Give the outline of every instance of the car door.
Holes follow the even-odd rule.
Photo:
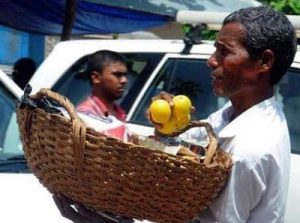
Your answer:
[[[23,156],[23,152],[21,144],[19,138],[18,128],[16,120],[16,115],[15,111],[16,103],[21,94],[20,88],[14,84],[12,80],[5,74],[1,70],[0,77],[0,130],[1,128],[0,135],[0,159],[2,162],[2,168],[4,166],[5,160],[10,159],[13,157]],[[16,166],[12,165],[5,171],[18,171]]]
[[[0,208],[1,212],[0,217],[0,222],[27,222],[38,223],[42,222],[47,223],[51,223],[55,222],[60,223],[68,222],[70,221],[62,217],[53,201],[51,194],[41,185],[36,177],[32,174],[27,165],[20,141],[15,110],[17,101],[20,99],[23,92],[7,75],[0,70],[0,155],[0,198],[1,196]]]
[[[283,78],[276,89],[276,96],[282,107],[286,117],[290,134],[292,154],[291,155],[291,162],[290,177],[288,198],[286,218],[285,222],[290,223],[294,223],[298,222],[300,218],[300,214],[298,206],[300,199],[300,190],[299,186],[300,178],[300,124],[299,120],[300,108],[300,63],[295,62],[292,67]]]

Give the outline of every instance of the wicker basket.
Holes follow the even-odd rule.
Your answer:
[[[158,151],[102,135],[89,128],[79,119],[72,104],[64,97],[47,89],[43,89],[35,95],[30,97],[34,100],[44,97],[53,99],[65,108],[70,115],[70,119],[58,114],[51,114],[40,108],[33,109],[27,106],[17,106],[17,117],[21,138],[28,163],[34,174],[50,192],[58,192],[93,209],[105,211],[137,219],[145,219],[155,222],[183,222],[194,217],[212,203],[224,185],[232,165],[230,155],[216,148],[216,141],[209,125],[203,124],[210,133],[211,142],[204,163],[198,163]]]

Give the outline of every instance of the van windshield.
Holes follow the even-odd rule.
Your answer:
[[[145,83],[164,55],[163,53],[122,53],[125,57],[127,64],[128,70],[126,91],[123,96],[118,102],[127,113],[135,100],[144,84]],[[83,100],[90,94],[91,90],[91,85],[88,76],[85,71],[87,66],[87,56],[84,56],[73,64],[62,76],[56,84],[54,85],[53,90],[67,97],[75,106]]]

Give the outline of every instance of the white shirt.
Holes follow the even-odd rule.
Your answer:
[[[238,223],[242,222],[253,223],[279,223],[284,222],[284,217],[287,197],[290,162],[290,143],[286,120],[284,115],[278,103],[272,97],[252,107],[230,122],[230,118],[232,114],[232,107],[230,101],[221,109],[211,115],[208,119],[217,135],[219,142],[221,148],[232,154],[234,164],[228,181],[226,186],[221,194],[217,199],[205,212],[201,213],[199,217],[201,223],[209,223],[213,222],[224,223]],[[187,135],[191,138],[199,138],[203,136],[199,130],[195,128],[190,130]]]

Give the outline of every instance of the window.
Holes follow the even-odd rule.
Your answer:
[[[292,150],[292,152],[300,154],[300,124],[299,120],[300,106],[300,69],[290,69],[280,82],[278,87],[276,91],[276,98],[280,101],[287,120],[290,134]]]
[[[140,104],[139,105],[130,122],[143,125],[151,125],[145,116],[146,110],[151,102],[151,98],[162,91],[166,91],[175,95],[184,94],[188,96],[191,100],[197,111],[191,115],[193,120],[206,118],[210,113],[216,110],[226,102],[214,96],[211,85],[211,76],[210,78],[211,68],[207,67],[206,60],[179,58],[170,58],[159,72],[156,78],[150,86]]]
[[[150,75],[156,67],[159,62],[164,55],[165,54],[149,53],[124,53],[127,63],[128,69],[128,73],[127,77],[128,79],[127,90],[121,99],[118,101],[123,109],[127,112],[130,108],[132,104]],[[85,72],[87,64],[87,55],[79,60],[67,71],[53,88],[54,91],[56,91],[70,99],[70,100],[75,106],[82,101],[87,95],[91,93],[91,87],[88,76]]]
[[[4,85],[0,81],[0,130],[1,128],[0,135],[0,160],[4,160],[12,156],[21,155],[23,153],[19,137],[18,127],[17,125],[15,109],[16,105],[16,100],[12,94],[8,91]]]

